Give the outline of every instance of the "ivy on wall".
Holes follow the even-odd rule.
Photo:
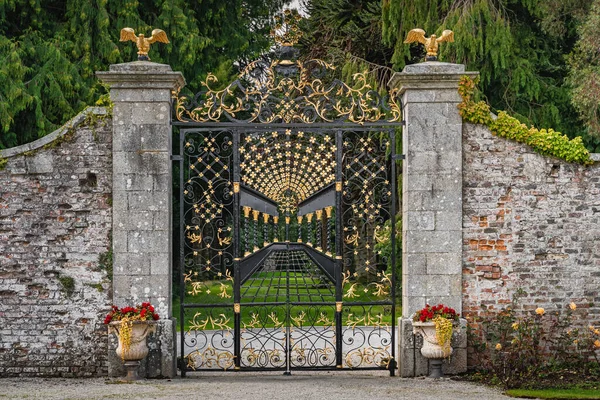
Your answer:
[[[515,118],[503,111],[499,112],[497,118],[493,118],[489,106],[485,101],[474,101],[475,88],[478,82],[478,78],[474,80],[467,76],[463,76],[459,84],[459,93],[463,100],[458,106],[460,114],[464,121],[487,126],[494,135],[502,137],[526,144],[542,155],[553,156],[570,162],[588,165],[593,163],[589,152],[583,144],[581,137],[570,139],[565,135],[551,129],[538,129],[534,127],[528,127]]]

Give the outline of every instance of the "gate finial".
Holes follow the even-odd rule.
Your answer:
[[[159,29],[154,29],[151,36],[147,38],[143,34],[135,35],[134,29],[126,27],[121,30],[120,41],[131,41],[135,42],[138,49],[138,61],[150,61],[150,58],[148,56],[148,52],[150,48],[150,45],[156,42],[167,43],[168,45],[169,41],[166,34],[163,30]]]
[[[275,16],[275,26],[270,33],[276,43],[281,46],[288,47],[292,47],[298,42],[302,35],[302,32],[299,28],[298,23],[302,18],[296,9],[286,9],[283,15],[279,15]]]
[[[425,31],[421,29],[418,28],[410,30],[404,43],[409,43],[418,42],[424,44],[427,52],[426,61],[437,61],[437,54],[439,43],[446,42],[454,42],[454,35],[453,31],[449,30],[445,30],[442,32],[442,36],[438,38],[435,34],[432,35],[428,38],[425,37]]]

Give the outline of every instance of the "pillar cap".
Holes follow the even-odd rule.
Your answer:
[[[408,89],[424,90],[441,89],[450,89],[457,88],[461,77],[466,75],[473,78],[479,75],[479,72],[466,72],[464,64],[459,64],[431,61],[406,66],[402,72],[397,72],[393,74],[388,84],[390,89],[396,88],[400,88],[400,95]]]
[[[133,62],[109,65],[109,71],[97,71],[96,75],[100,81],[109,85],[113,88],[134,89],[167,89],[177,91],[185,85],[185,80],[181,72],[173,72],[169,65],[145,61],[135,61]]]

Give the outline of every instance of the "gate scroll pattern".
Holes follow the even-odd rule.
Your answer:
[[[364,74],[357,74],[351,86],[337,79],[333,66],[318,60],[298,62],[291,47],[280,47],[280,57],[266,64],[251,63],[234,82],[219,90],[213,74],[204,81],[206,90],[194,96],[178,93],[174,100],[175,124],[180,132],[180,221],[181,257],[180,304],[182,371],[218,369],[281,369],[289,373],[292,369],[383,368],[394,374],[395,342],[395,253],[385,252],[385,246],[395,248],[396,178],[395,134],[401,120],[401,107],[391,92],[389,101],[371,88]]]

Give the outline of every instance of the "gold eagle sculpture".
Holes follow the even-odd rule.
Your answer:
[[[404,43],[409,43],[418,42],[425,45],[425,48],[427,52],[426,61],[437,61],[437,54],[439,43],[446,42],[454,42],[454,35],[453,31],[449,30],[444,30],[439,38],[435,34],[430,36],[429,38],[425,38],[425,31],[421,29],[418,28],[410,30]]]
[[[121,30],[120,41],[131,41],[135,42],[138,49],[138,61],[150,61],[150,58],[148,56],[148,52],[150,48],[150,45],[156,42],[169,43],[166,33],[160,29],[154,29],[151,36],[147,38],[142,34],[137,35],[136,37],[134,29],[126,27]]]

